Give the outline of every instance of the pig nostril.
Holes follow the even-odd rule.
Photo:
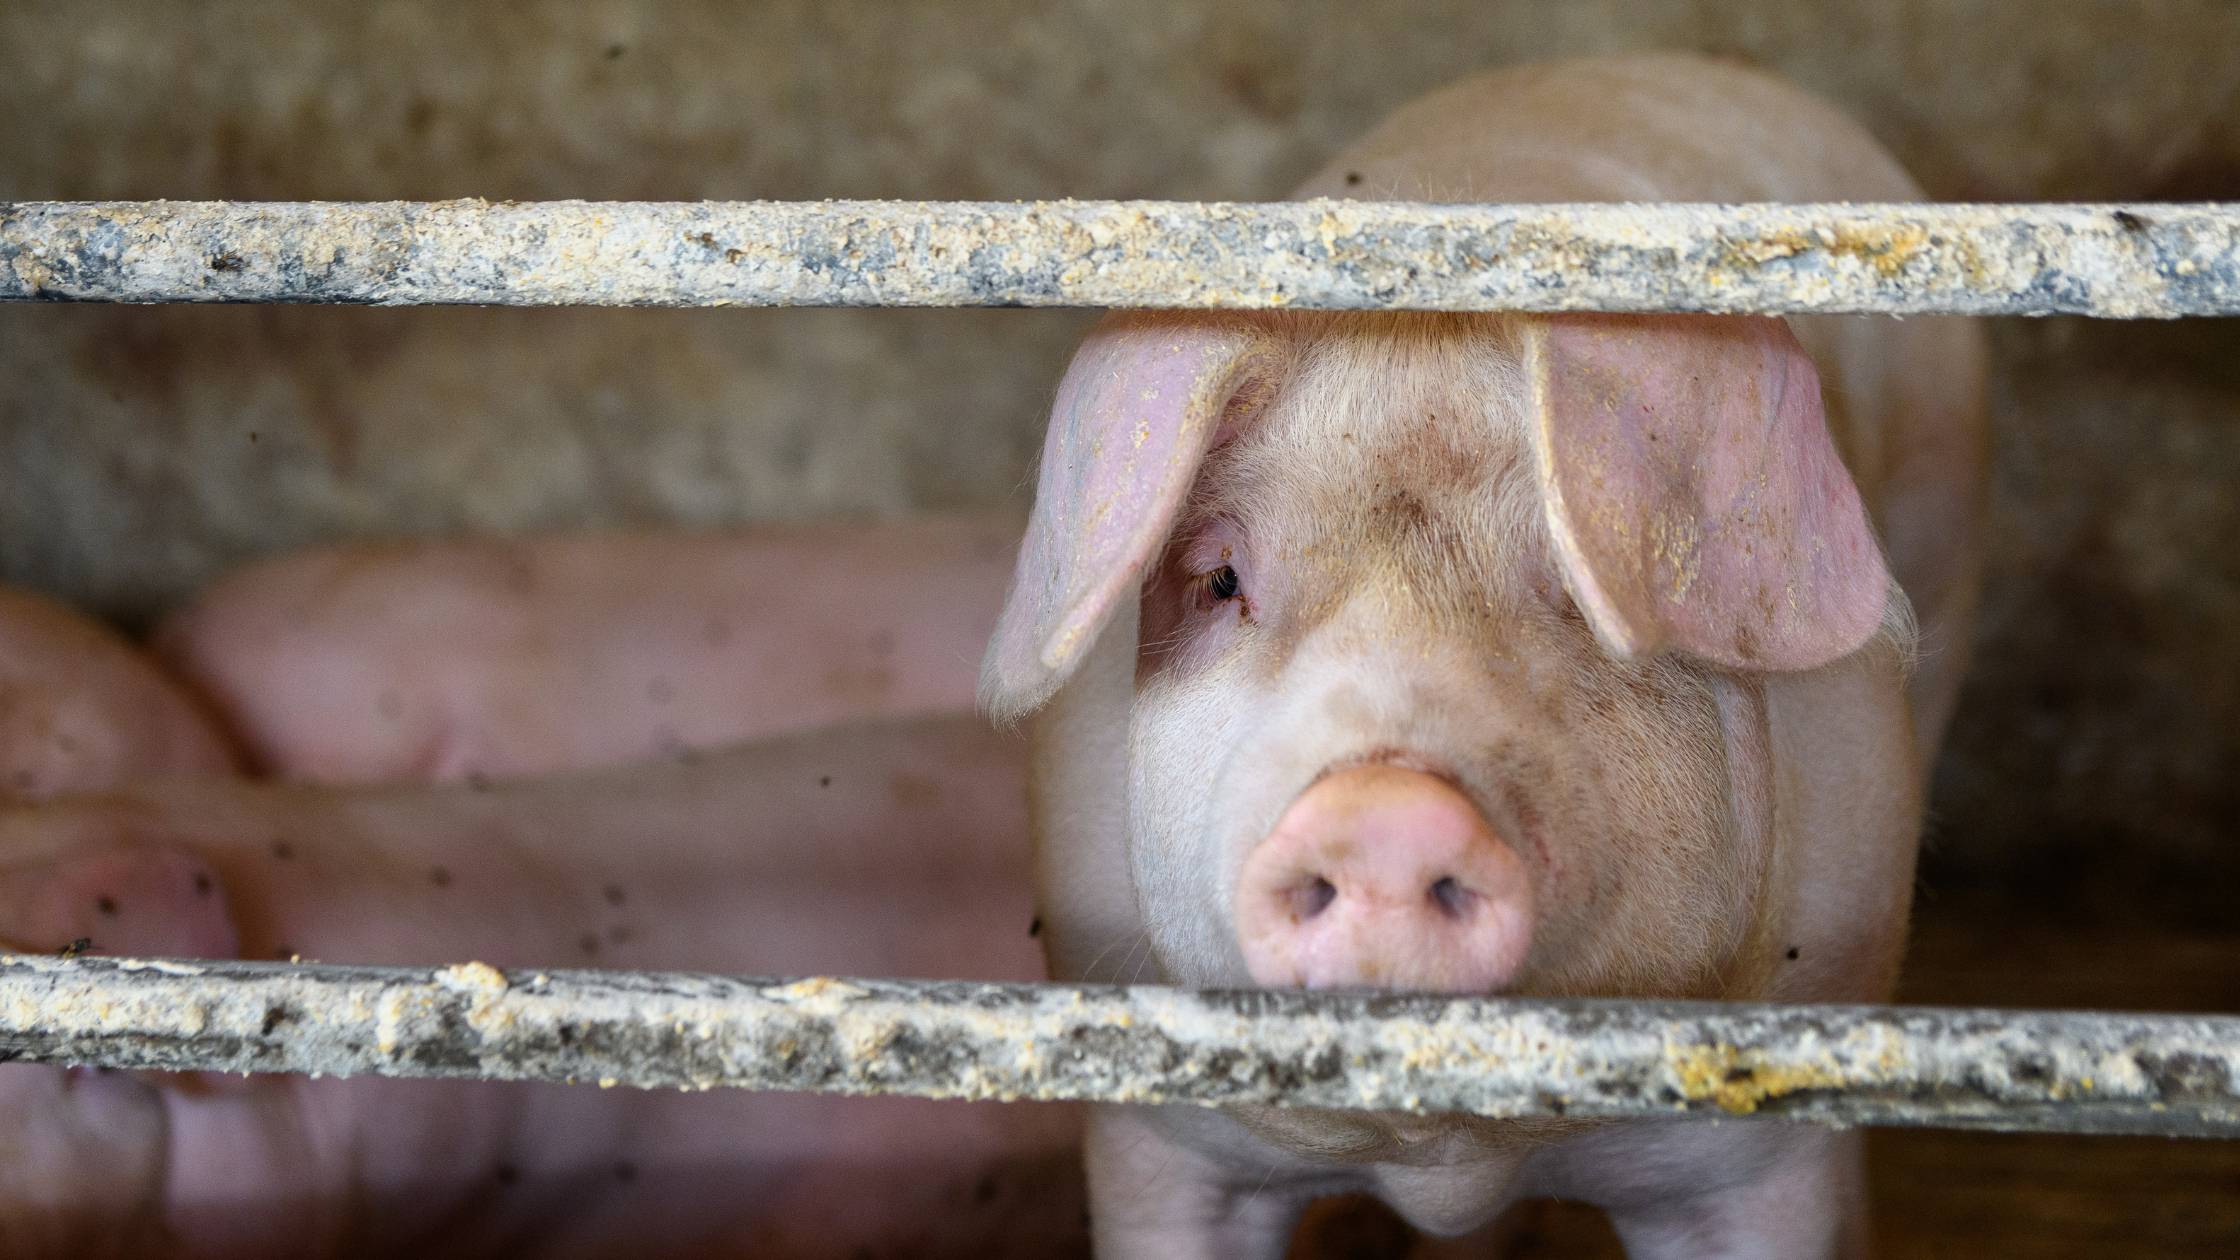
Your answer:
[[[1459,918],[1467,914],[1476,898],[1475,894],[1462,887],[1452,876],[1445,876],[1430,885],[1429,896],[1440,911],[1450,917]]]
[[[1337,888],[1325,878],[1317,877],[1293,893],[1297,920],[1302,921],[1316,917],[1329,907],[1337,896]]]

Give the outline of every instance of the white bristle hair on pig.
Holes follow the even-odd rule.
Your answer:
[[[1976,597],[1985,461],[1980,333],[1964,320],[1689,315],[1118,312],[1095,328],[1058,385],[1031,523],[981,681],[983,707],[1030,732],[1038,904],[1052,973],[1061,980],[1519,995],[1872,1002],[1890,997],[1905,934],[1927,768],[1955,697]],[[1094,1114],[1086,1151],[1096,1249],[1104,1258],[1277,1257],[1311,1197],[1368,1192],[1433,1234],[1470,1232],[1522,1197],[1599,1204],[1634,1257],[1864,1255],[1868,1240],[1858,1135],[1777,1123],[1504,1121],[1263,1108],[1113,1108]],[[1296,195],[1438,202],[1911,201],[1922,191],[1864,129],[1796,86],[1732,62],[1658,53],[1524,67],[1470,79],[1408,104],[1304,185]]]

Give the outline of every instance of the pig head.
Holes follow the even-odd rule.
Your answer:
[[[1118,313],[1093,332],[1059,386],[1032,523],[982,676],[982,701],[1000,719],[1031,723],[1030,810],[1045,949],[1061,979],[1515,994],[1869,1001],[1888,996],[1905,930],[1925,768],[1956,690],[1973,603],[1982,461],[1979,338],[1940,321],[1284,312],[1277,314]],[[1557,1196],[1602,1205],[1632,1254],[1652,1257],[1861,1255],[1867,1243],[1856,1137],[1766,1125],[1520,1123],[1272,1109],[1107,1108],[1092,1113],[1085,1147],[1096,1242],[1103,1256],[1276,1256],[1298,1207],[1316,1194],[1370,1192],[1433,1232],[1466,1232],[1518,1197]],[[1704,57],[1648,54],[1502,70],[1459,82],[1403,107],[1311,178],[1300,195],[1445,201],[1908,200],[1920,193],[1894,160],[1836,109],[1772,77]]]
[[[1136,314],[1113,315],[1088,339],[1059,388],[1030,531],[983,675],[983,704],[1002,720],[1035,716],[1039,881],[1055,971],[1074,978],[1555,995],[1879,995],[1894,968],[1917,815],[1902,686],[1912,627],[1856,489],[1830,439],[1814,364],[1781,320],[1735,317]]]

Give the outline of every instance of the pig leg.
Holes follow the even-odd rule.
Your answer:
[[[500,778],[645,761],[847,721],[969,711],[979,654],[993,626],[1020,529],[1008,516],[917,519],[903,524],[768,528],[729,533],[655,532],[343,547],[303,552],[251,567],[217,584],[158,631],[157,651],[219,706],[259,772],[297,781],[352,783]]]
[[[1824,1258],[1850,1260],[1868,1255],[1862,1135],[1815,1129],[1754,1126],[1681,1132],[1647,1153],[1636,1148],[1625,1157],[1647,1169],[1645,1182],[1605,1206],[1630,1256],[1638,1260]]]
[[[169,924],[206,881],[243,953],[413,964],[476,958],[507,967],[579,963],[769,973],[854,973],[1032,979],[1018,748],[968,719],[845,732],[754,746],[692,762],[490,788],[337,790],[178,780],[0,813],[0,852],[13,869],[108,848],[176,854],[203,865],[112,886],[85,872],[41,895],[82,915],[68,924],[17,919],[0,930],[45,938],[92,922],[132,946],[144,911]],[[0,1132],[40,1135],[39,1167],[87,1170],[120,1160],[128,1179],[66,1177],[6,1199],[0,1237],[105,1244],[134,1219],[165,1236],[167,1254],[257,1256],[349,1245],[384,1254],[672,1254],[722,1247],[755,1254],[846,1255],[863,1246],[923,1254],[1046,1254],[1077,1246],[1078,1210],[1064,1190],[1076,1129],[1070,1109],[446,1083],[262,1078],[221,1091],[155,1090],[118,1076],[120,1099],[62,1089],[57,1072],[8,1066],[0,1078],[39,1079],[29,1123],[0,1124]],[[26,1223],[15,1204],[51,1204]],[[150,1136],[163,1136],[161,1159],[147,1163]],[[28,1244],[7,1254],[58,1254]]]
[[[1169,1108],[1155,1121],[1140,1110],[1100,1107],[1092,1110],[1084,1145],[1094,1247],[1099,1260],[1243,1260],[1283,1257],[1308,1199],[1299,1170],[1218,1158],[1173,1135],[1214,1116],[1191,1109]]]

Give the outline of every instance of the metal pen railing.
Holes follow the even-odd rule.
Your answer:
[[[0,1059],[117,1067],[574,1081],[616,1085],[1461,1112],[1493,1117],[1782,1116],[1826,1123],[2240,1136],[2240,1017],[1884,1007],[1540,1000],[887,980],[758,980],[683,974],[73,958],[0,956]],[[0,202],[0,300],[660,306],[1081,306],[1290,309],[1572,310],[2184,317],[2240,314],[2240,205],[1432,205],[1401,203],[467,203]]]
[[[2102,316],[2144,318],[2240,314],[2240,208],[2232,205],[1446,205],[1328,201],[1262,204],[1146,202],[502,203],[458,201],[428,203],[0,202],[0,300],[650,306],[1040,306],[1310,309],[1569,310]]]

